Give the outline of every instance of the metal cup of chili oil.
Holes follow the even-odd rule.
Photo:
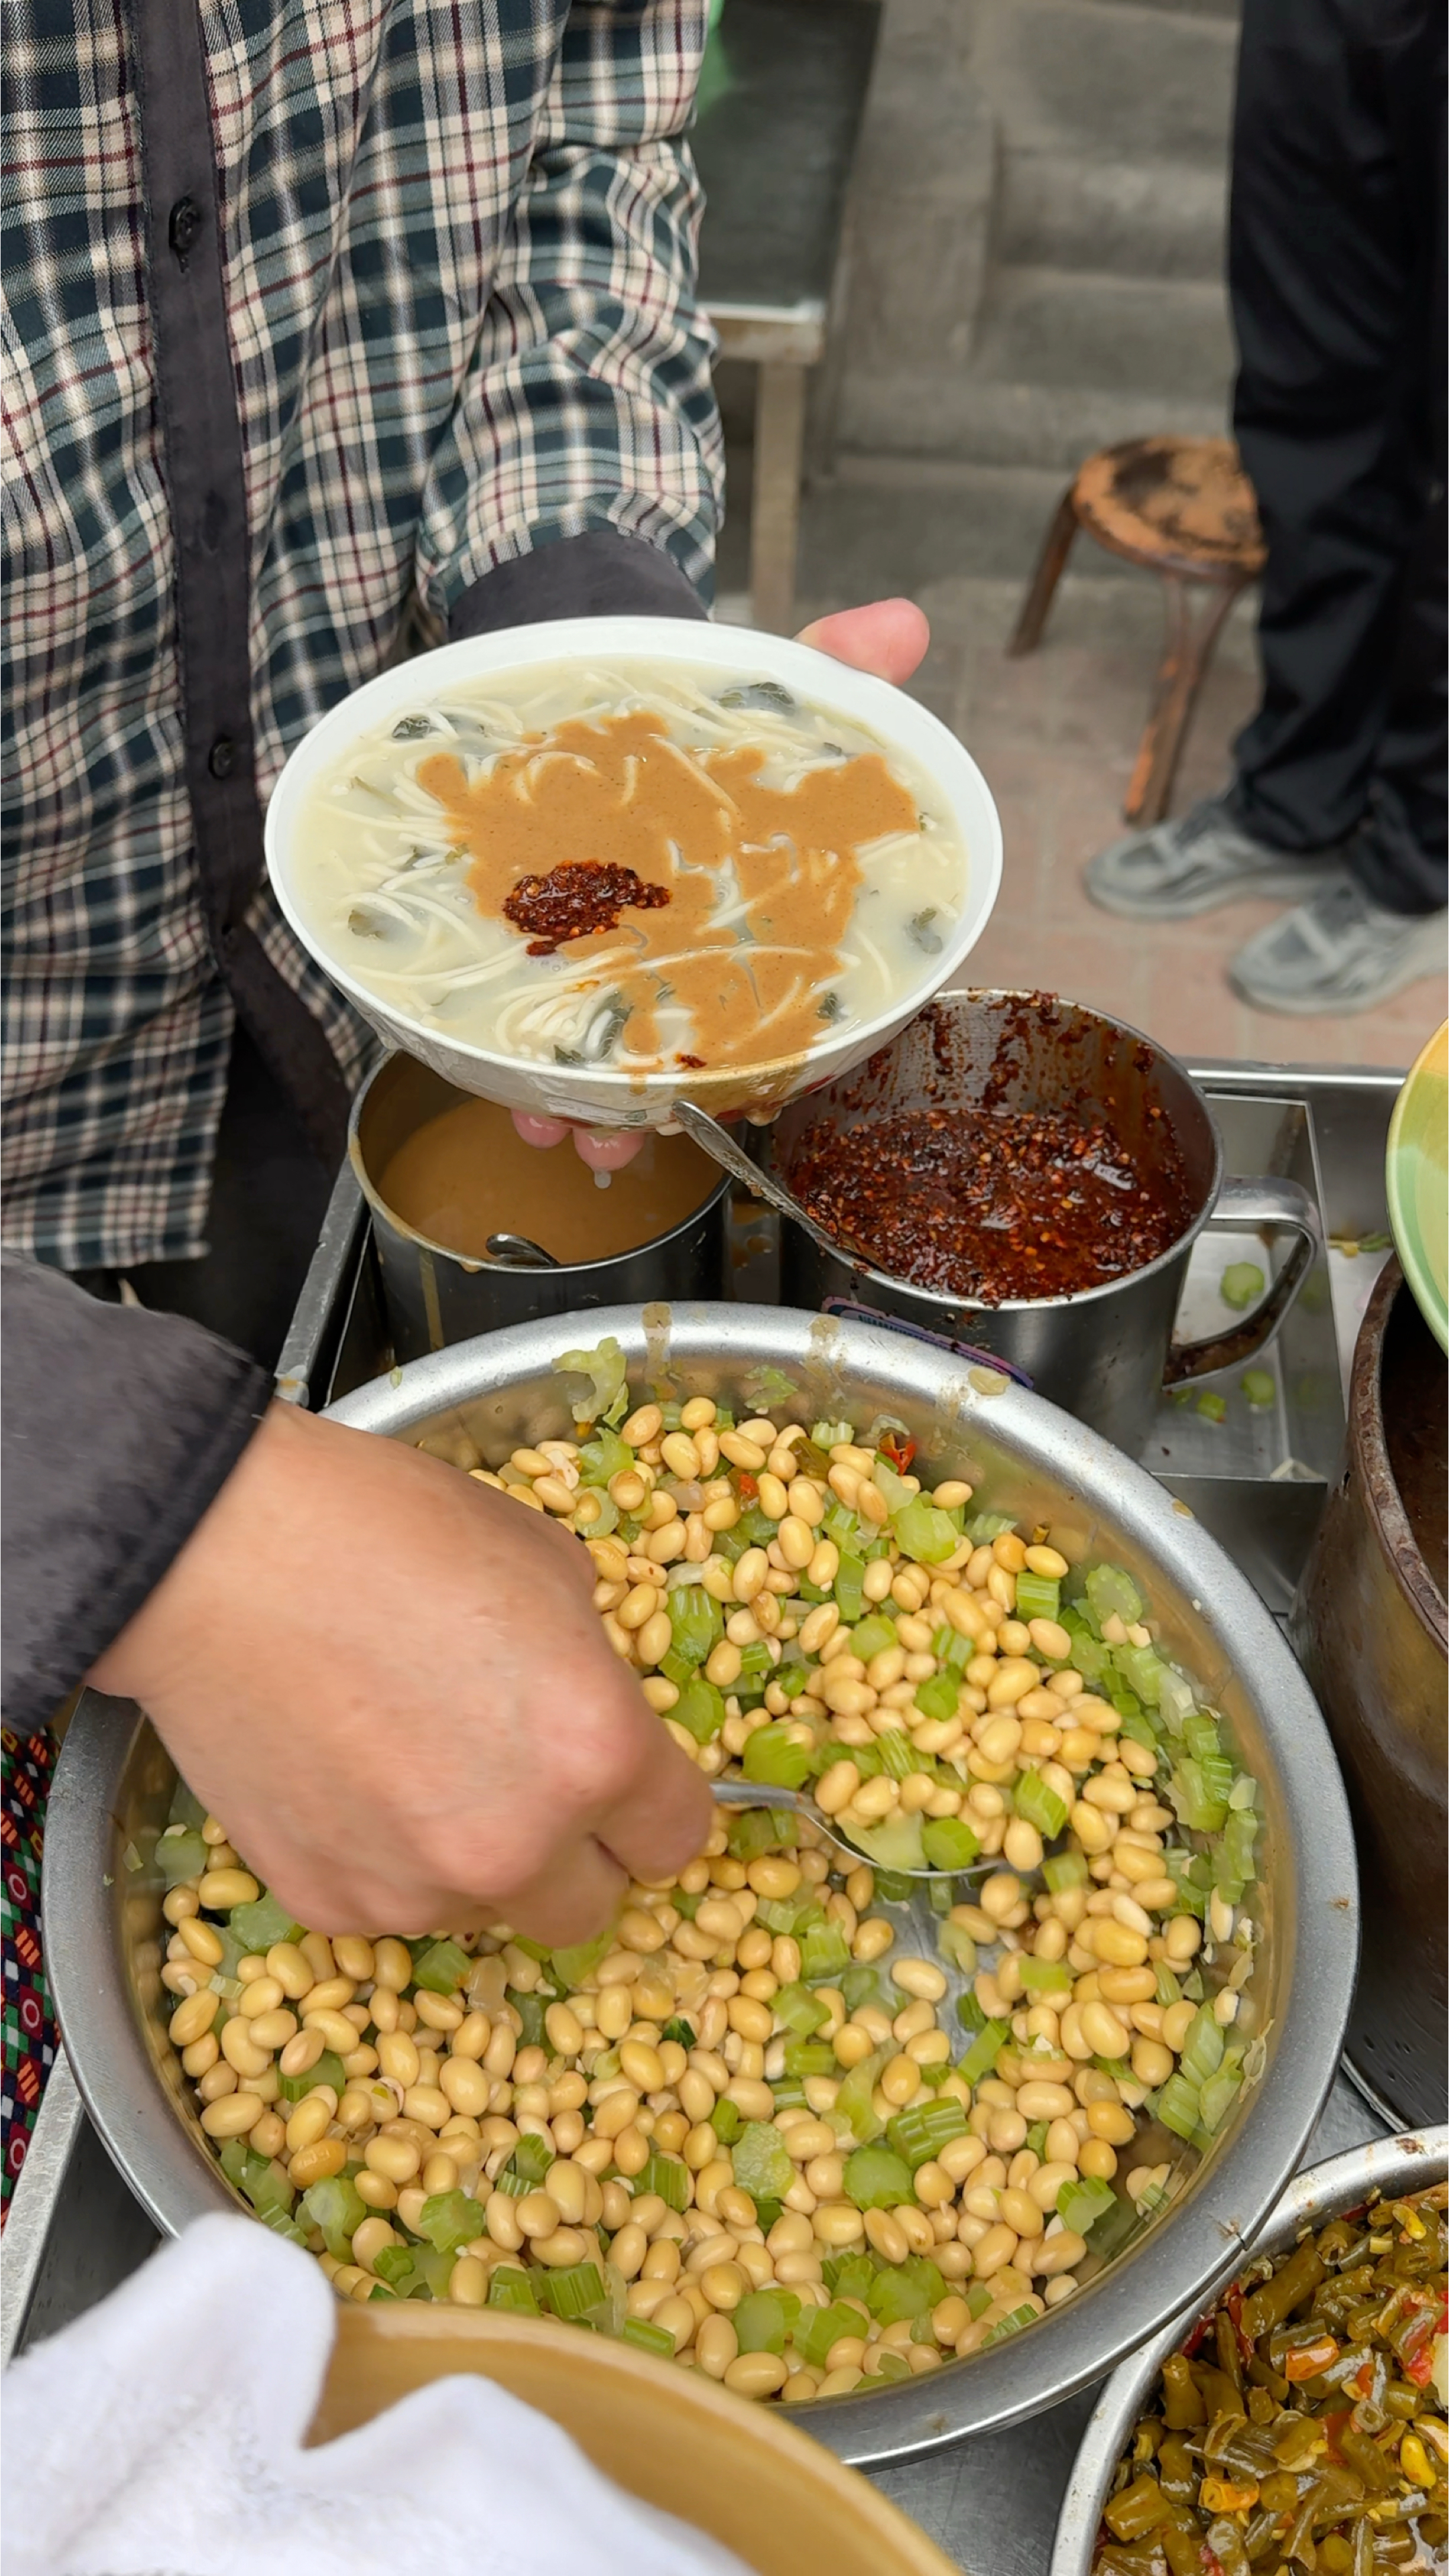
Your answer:
[[[789,1106],[755,1147],[841,1248],[832,1258],[787,1220],[781,1228],[782,1301],[805,1309],[868,1308],[1001,1358],[1045,1396],[1134,1456],[1142,1454],[1162,1387],[1246,1360],[1280,1323],[1319,1247],[1318,1213],[1307,1193],[1285,1178],[1224,1179],[1222,1147],[1206,1100],[1181,1063],[1137,1030],[1082,1005],[1041,993],[977,990],[941,996],[861,1068]],[[1192,1247],[1205,1225],[1290,1229],[1291,1247],[1261,1302],[1234,1331],[1174,1347],[1173,1329]]]

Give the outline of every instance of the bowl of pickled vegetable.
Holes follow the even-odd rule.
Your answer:
[[[756,2400],[809,2409],[812,2428],[849,2459],[886,2458],[1026,2413],[1081,2384],[1221,2277],[1224,2206],[1248,2227],[1272,2208],[1331,2080],[1352,1978],[1356,1927],[1351,1842],[1333,1755],[1302,1677],[1254,1594],[1181,1506],[1099,1439],[1015,1385],[879,1329],[732,1306],[591,1317],[598,1342],[570,1351],[567,1324],[531,1325],[435,1356],[344,1401],[338,1417],[414,1443],[564,1524],[593,1557],[598,1616],[665,1728],[706,1774],[752,1781],[760,1803],[728,1814],[670,1887],[636,1887],[596,1941],[552,1953],[501,1925],[478,1937],[330,1938],[291,1919],[176,1777],[148,1729],[76,1720],[49,1826],[51,1945],[68,2048],[112,2149],[163,2226],[235,2198],[314,2254],[350,2301],[446,2303],[582,2325]],[[130,2016],[70,1965],[98,1941],[119,1944]],[[139,2073],[170,2096],[173,2120],[118,2118]],[[770,1798],[808,1789],[848,1851]],[[93,1910],[67,1937],[78,1887]]]
[[[1446,2305],[1446,2130],[1439,2129],[1376,2142],[1324,2163],[1296,2179],[1248,2263],[1215,2305],[1185,2328],[1181,2322],[1114,2375],[1088,2428],[1060,2521],[1051,2576],[1250,2576],[1259,2569],[1326,2576],[1369,2576],[1390,2568],[1424,2576],[1449,2564],[1449,2309]]]

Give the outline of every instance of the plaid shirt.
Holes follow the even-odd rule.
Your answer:
[[[472,586],[552,541],[609,528],[661,551],[701,590],[707,583],[720,477],[708,330],[692,302],[699,191],[682,142],[705,31],[701,0],[150,0],[164,65],[167,8],[199,9],[198,127],[204,75],[228,364],[239,429],[252,764],[263,797],[302,731],[401,648],[410,621],[436,640]],[[235,1009],[200,886],[196,750],[188,724],[165,372],[158,373],[166,210],[149,208],[136,27],[143,0],[8,0],[7,626],[7,1243],[69,1268],[199,1253]],[[291,938],[263,887],[248,886],[243,922],[355,1080],[370,1034]],[[187,198],[170,210],[170,249],[183,269]]]

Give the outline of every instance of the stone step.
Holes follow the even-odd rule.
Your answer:
[[[1002,266],[990,279],[971,363],[973,376],[1002,384],[1123,391],[1167,405],[1224,403],[1234,363],[1224,290],[1219,283],[1184,279],[1143,279],[1041,268]]]
[[[1095,153],[1127,163],[1188,162],[1219,173],[1224,165],[1229,131],[1236,30],[1231,18],[1120,0],[981,0],[970,57],[971,70],[990,102],[1007,149]]]
[[[1187,436],[1221,436],[1227,425],[1227,400],[1205,401],[1142,392],[1128,384],[1117,390],[992,381],[961,369],[919,367],[895,370],[889,378],[848,380],[841,406],[840,435],[843,450],[866,456],[952,460],[983,466],[1024,466],[1069,476],[1091,452],[1128,438],[1172,430]]]
[[[1222,278],[1227,205],[1227,165],[1205,168],[1195,163],[1067,154],[1006,146],[1000,153],[994,231],[995,257],[1004,264],[1121,274],[1141,278],[1190,278],[1216,283]]]

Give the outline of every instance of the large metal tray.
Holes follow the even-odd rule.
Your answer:
[[[1387,1230],[1383,1172],[1388,1121],[1402,1077],[1391,1071],[1211,1064],[1194,1066],[1222,1127],[1230,1169],[1285,1172],[1316,1192],[1331,1250],[1264,1365],[1275,1374],[1274,1407],[1249,1421],[1231,1372],[1221,1383],[1229,1411],[1220,1425],[1183,1407],[1165,1407],[1145,1462],[1212,1527],[1277,1614],[1285,1610],[1305,1557],[1342,1434],[1344,1382],[1358,1323],[1383,1255],[1373,1248]],[[62,2055],[53,2071],[0,2249],[0,2314],[4,2359],[70,2321],[135,2270],[157,2239],[92,2133]],[[1071,2461],[1099,2391],[1093,2388],[1023,2425],[872,2476],[970,2576],[1043,2576]],[[356,1182],[340,1176],[278,1370],[279,1393],[314,1410],[376,1375],[390,1363],[377,1273]],[[1393,2114],[1343,2071],[1304,2159],[1310,2163],[1395,2129]],[[769,1297],[774,1238],[760,1209],[737,1210],[735,1293]],[[1240,1252],[1218,1240],[1190,1280],[1184,1330],[1203,1331],[1221,1269]],[[1248,1243],[1241,1256],[1264,1262],[1263,1246]]]

